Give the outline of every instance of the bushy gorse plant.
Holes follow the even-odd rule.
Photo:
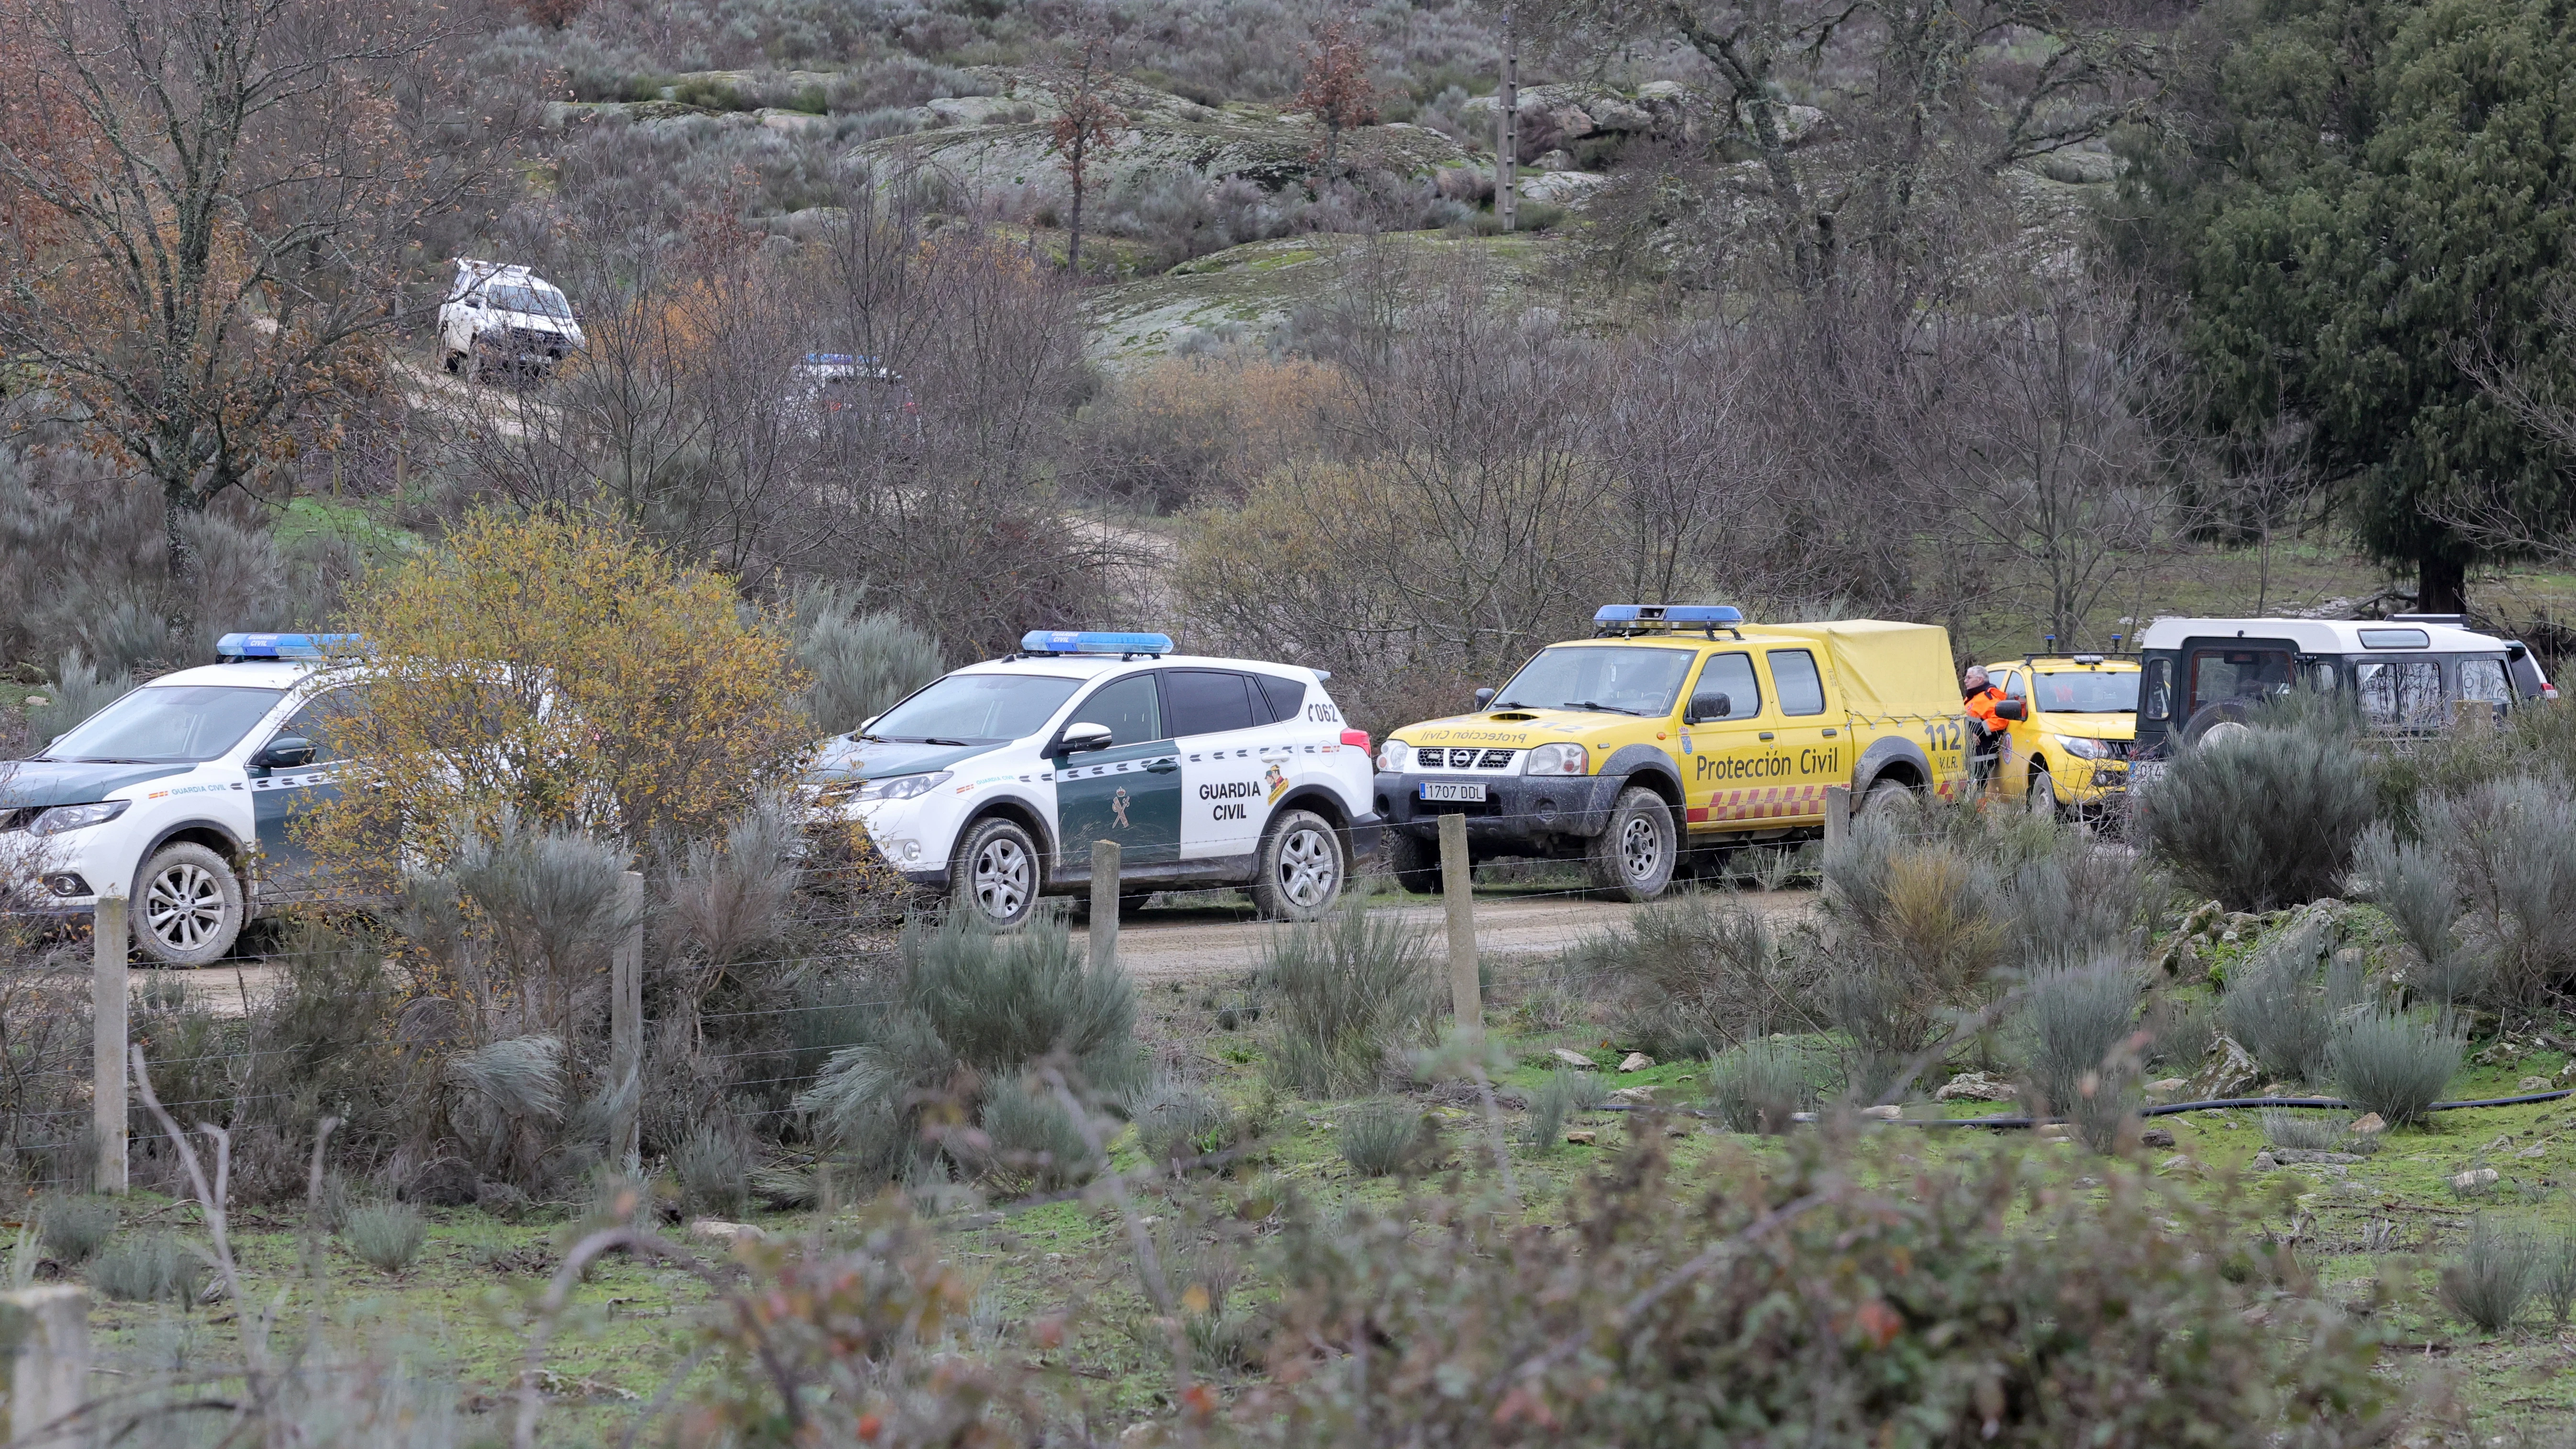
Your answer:
[[[2516,1324],[2529,1300],[2541,1265],[2541,1246],[2526,1230],[2500,1225],[2481,1212],[2471,1219],[2469,1235],[2460,1252],[2441,1266],[2436,1294],[2443,1306],[2459,1319],[2489,1333],[2503,1332]]]
[[[204,1275],[205,1261],[199,1250],[167,1233],[137,1235],[106,1247],[89,1263],[86,1274],[89,1284],[111,1299],[128,1302],[168,1302],[183,1305],[193,1303]]]
[[[1763,914],[1723,895],[1696,891],[1649,903],[1608,931],[1581,941],[1566,954],[1568,971],[1609,997],[1617,1014],[1613,1029],[1617,1038],[1662,1060],[1708,1055],[1745,1036],[1813,1029],[1817,1024],[1815,989],[1824,967],[1819,953],[1794,947]]]
[[[46,1255],[65,1265],[77,1265],[91,1259],[113,1236],[121,1222],[121,1214],[113,1204],[88,1197],[54,1197],[38,1204],[36,1213],[38,1239]]]
[[[2238,910],[2269,910],[2333,894],[2350,862],[2355,844],[2378,810],[2376,792],[2347,722],[2326,710],[2268,712],[2259,726],[2187,747],[2136,804],[2148,847],[2188,888]]]
[[[2376,1112],[2393,1127],[2421,1121],[2429,1106],[2439,1100],[2460,1065],[2464,1042],[2454,1026],[2374,1005],[2357,1010],[2338,1021],[2329,1044],[2328,1058],[2333,1081],[2341,1096],[2363,1111]]]
[[[1385,1076],[1391,1051],[1428,1042],[1435,998],[1430,949],[1423,933],[1389,913],[1368,911],[1365,898],[1354,893],[1333,917],[1295,928],[1271,943],[1257,978],[1271,1035],[1270,1071],[1281,1086],[1311,1097],[1329,1097],[1367,1091]]]
[[[1372,1177],[1390,1175],[1407,1169],[1427,1152],[1431,1140],[1420,1110],[1401,1100],[1362,1101],[1345,1112],[1335,1132],[1335,1149],[1355,1174]]]
[[[427,1224],[419,1210],[408,1203],[394,1202],[353,1208],[348,1212],[340,1234],[354,1256],[384,1272],[397,1273],[410,1266],[426,1241]]]
[[[1789,1132],[1796,1113],[1814,1108],[1819,1095],[1811,1080],[1808,1055],[1794,1042],[1764,1037],[1734,1045],[1710,1060],[1706,1073],[1709,1105],[1721,1126],[1732,1132],[1779,1135]]]
[[[1550,1072],[1529,1094],[1527,1113],[1522,1126],[1522,1141],[1539,1151],[1548,1151],[1559,1145],[1569,1117],[1595,1104],[1601,1095],[1594,1073],[1561,1069]]]

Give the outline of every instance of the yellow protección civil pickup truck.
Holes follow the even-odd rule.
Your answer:
[[[1498,690],[1478,690],[1476,713],[1412,724],[1393,732],[1380,752],[1374,790],[1394,873],[1408,890],[1437,889],[1439,817],[1464,815],[1473,859],[1527,856],[1585,859],[1595,886],[1641,902],[1663,892],[1686,855],[1807,836],[1822,828],[1828,786],[1848,786],[1857,809],[1915,790],[1955,798],[1970,789],[1967,728],[1946,631],[1938,626],[1876,621],[1750,626],[1729,606],[1608,605],[1595,614],[1595,637],[1546,646]]]

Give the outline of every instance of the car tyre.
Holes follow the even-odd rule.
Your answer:
[[[1424,895],[1436,894],[1441,888],[1437,843],[1422,839],[1402,829],[1390,829],[1386,832],[1384,849],[1389,871],[1402,889],[1411,894]]]
[[[1656,899],[1670,883],[1675,864],[1676,848],[1671,810],[1662,797],[1644,786],[1629,786],[1618,795],[1605,829],[1587,843],[1586,856],[1592,882],[1596,889],[1614,892],[1632,903]]]
[[[2027,793],[2027,804],[2031,814],[2037,818],[2054,821],[2060,815],[2060,808],[2051,774],[2046,768],[2035,766],[2030,769]]]
[[[222,854],[206,846],[185,841],[171,843],[154,852],[138,876],[131,897],[130,929],[134,940],[147,957],[172,967],[201,967],[223,958],[237,939],[245,920],[244,892],[237,872]]]
[[[1338,899],[1346,877],[1345,852],[1339,835],[1330,822],[1310,811],[1295,809],[1279,812],[1267,828],[1255,853],[1257,872],[1249,888],[1254,903],[1262,917],[1295,922],[1313,921],[1326,915]]]
[[[952,861],[950,892],[951,909],[973,912],[977,919],[997,929],[1010,929],[1025,923],[1034,909],[1043,881],[1038,849],[1028,831],[1013,820],[996,816],[981,820],[966,833]]]
[[[1859,812],[1874,818],[1890,814],[1910,804],[1915,792],[1901,780],[1883,777],[1871,785],[1860,804]]]
[[[443,354],[442,362],[444,371],[451,375],[459,374],[461,370],[464,354],[448,349]]]

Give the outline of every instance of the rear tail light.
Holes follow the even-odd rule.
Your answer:
[[[2560,692],[2554,684],[2543,683],[2541,696],[2545,700],[2555,700],[2560,698]]]
[[[1343,745],[1355,747],[1364,752],[1370,751],[1372,741],[1367,732],[1355,729],[1344,729],[1340,735],[1340,741]]]

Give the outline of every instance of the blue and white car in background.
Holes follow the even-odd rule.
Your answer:
[[[1312,921],[1335,904],[1354,859],[1374,849],[1380,823],[1372,811],[1373,762],[1367,736],[1346,727],[1317,670],[1243,659],[1175,656],[1165,635],[1032,631],[1013,656],[956,670],[917,691],[851,734],[827,741],[817,768],[822,797],[866,829],[880,853],[909,879],[1002,927],[1025,921],[1039,896],[1088,887],[1092,841],[1119,843],[1122,906],[1132,908],[1158,889],[1243,886],[1266,917]]]
[[[0,849],[30,865],[38,910],[87,916],[103,894],[127,897],[132,937],[144,954],[170,966],[200,966],[224,957],[264,896],[272,900],[298,877],[306,858],[287,830],[295,815],[337,792],[333,723],[358,707],[354,672],[328,658],[334,639],[310,635],[232,634],[218,643],[219,664],[160,675],[129,692],[25,761],[0,763]]]

